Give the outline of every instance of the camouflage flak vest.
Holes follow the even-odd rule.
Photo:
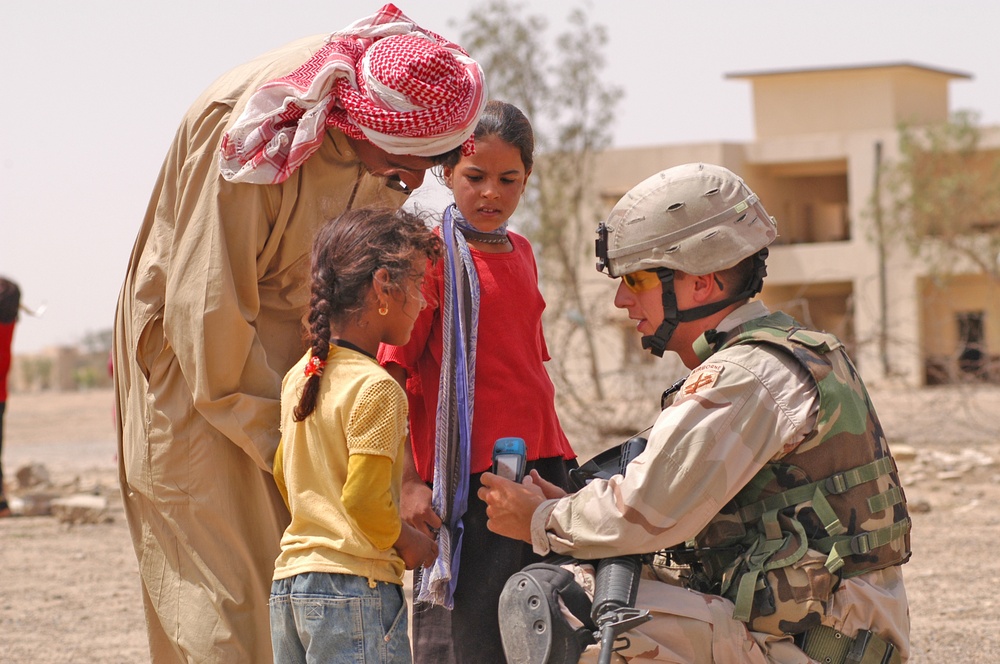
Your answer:
[[[699,564],[700,588],[729,597],[736,605],[734,617],[748,623],[751,629],[776,634],[796,634],[819,624],[828,601],[841,579],[904,563],[910,556],[909,532],[911,524],[895,464],[866,389],[840,341],[832,335],[806,330],[789,316],[779,312],[747,323],[726,334],[715,352],[739,344],[764,344],[788,352],[810,372],[818,386],[819,404],[816,427],[793,451],[777,461],[769,462],[689,545]]]

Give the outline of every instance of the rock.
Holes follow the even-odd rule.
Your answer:
[[[37,463],[34,463],[23,466],[14,473],[20,489],[28,489],[40,486],[47,486],[51,483],[51,479],[49,471],[43,464]]]
[[[53,500],[51,506],[52,513],[61,523],[74,524],[98,524],[110,521],[110,517],[107,513],[108,503],[105,497],[86,494],[78,494]]]
[[[920,499],[912,502],[908,502],[907,507],[908,511],[912,513],[929,513],[931,510],[931,506],[930,502],[924,499]]]
[[[17,516],[24,516],[24,503],[23,499],[17,496],[8,496],[8,504],[12,515]]]
[[[915,459],[917,456],[917,450],[912,446],[904,444],[894,444],[890,446],[892,455],[897,461],[909,461]]]
[[[12,511],[15,515],[28,517],[37,516],[46,516],[51,514],[51,505],[52,501],[59,498],[60,494],[49,492],[35,491],[11,498],[10,501]]]

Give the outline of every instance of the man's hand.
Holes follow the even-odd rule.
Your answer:
[[[531,543],[531,534],[530,529],[532,516],[536,508],[548,497],[541,486],[534,482],[540,481],[549,487],[559,489],[538,477],[537,472],[533,471],[520,485],[489,472],[483,473],[481,480],[482,486],[478,492],[478,497],[487,504],[488,529],[503,536]]]
[[[442,524],[440,517],[434,511],[432,505],[432,490],[417,476],[412,479],[404,478],[401,489],[400,512],[402,520],[427,537],[434,539]]]

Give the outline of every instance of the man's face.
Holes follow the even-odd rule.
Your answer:
[[[351,145],[367,171],[373,175],[386,178],[390,181],[402,182],[410,192],[422,184],[426,170],[435,165],[433,160],[429,158],[406,155],[397,155],[391,154],[369,142],[357,140],[350,140]]]

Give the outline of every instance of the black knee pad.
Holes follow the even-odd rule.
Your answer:
[[[502,643],[508,662],[512,664],[575,664],[586,646],[594,642],[593,633],[595,628],[590,618],[591,600],[575,581],[571,573],[556,565],[539,563],[528,566],[508,579],[499,599],[499,618]],[[584,623],[584,628],[573,629],[564,618],[558,601],[560,597],[570,612]]]

